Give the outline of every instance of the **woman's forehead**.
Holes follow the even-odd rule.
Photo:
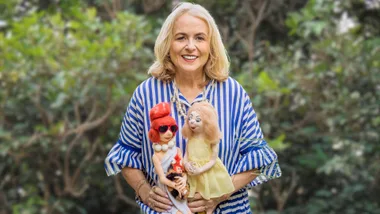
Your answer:
[[[208,35],[209,31],[207,22],[202,19],[187,13],[186,13],[177,18],[177,19],[174,23],[173,31],[174,35],[181,33],[186,34],[198,34],[202,33],[203,34]]]

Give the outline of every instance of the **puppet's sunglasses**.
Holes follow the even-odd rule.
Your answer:
[[[159,132],[162,133],[166,133],[169,128],[171,132],[174,133],[178,130],[178,126],[176,125],[167,126],[169,125],[162,125],[164,126],[159,126],[158,129]]]

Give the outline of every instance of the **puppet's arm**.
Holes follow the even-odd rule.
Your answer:
[[[215,165],[218,155],[218,144],[210,144],[212,152],[210,159],[210,161],[201,167],[195,169],[193,175],[197,175],[207,171]]]
[[[161,163],[157,156],[154,153],[153,158],[153,163],[157,174],[159,178],[160,183],[161,183],[170,187],[175,188],[176,188],[175,182],[171,181],[170,180],[166,178],[165,174],[161,165]]]
[[[183,164],[185,168],[186,171],[190,174],[192,174],[195,169],[194,168],[194,167],[190,161],[189,163],[188,156],[188,144],[186,144],[186,152],[184,156]]]

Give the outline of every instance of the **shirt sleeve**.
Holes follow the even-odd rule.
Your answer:
[[[122,168],[127,167],[142,169],[141,143],[143,138],[143,106],[138,94],[138,90],[137,88],[131,99],[122,122],[119,138],[106,157],[104,165],[106,172],[108,176],[116,174],[120,172]]]
[[[277,159],[277,155],[275,151],[269,146],[265,140],[262,132],[260,126],[257,116],[253,108],[249,97],[245,91],[241,88],[243,90],[242,101],[243,102],[242,109],[243,113],[241,117],[240,126],[238,130],[238,138],[236,139],[240,149],[239,148],[240,157],[238,161],[237,166],[235,170],[235,174],[254,169],[259,169],[259,174],[253,181],[248,184],[248,188],[249,187],[255,186],[265,182],[271,179],[281,177],[281,170],[278,163]]]

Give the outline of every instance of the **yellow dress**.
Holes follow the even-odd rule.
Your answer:
[[[234,187],[230,176],[222,162],[218,157],[216,161],[215,165],[208,170],[201,174],[193,176],[189,175],[188,177],[188,181],[190,188],[189,197],[193,197],[196,192],[200,193],[204,199],[207,199],[219,197],[234,190]],[[210,161],[210,159],[212,152],[210,144],[205,141],[205,139],[193,137],[194,138],[189,139],[187,148],[188,156],[188,161],[194,162],[196,167],[201,167]]]

